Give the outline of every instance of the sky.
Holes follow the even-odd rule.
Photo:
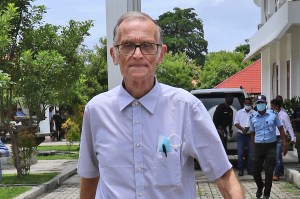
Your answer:
[[[169,11],[173,12],[173,8],[178,7],[182,9],[191,8],[195,8],[194,12],[198,15],[197,18],[201,19],[203,23],[204,33],[204,37],[208,42],[208,52],[214,52],[223,50],[232,51],[238,46],[246,43],[245,40],[251,38],[257,30],[257,26],[260,22],[260,8],[255,5],[252,0],[141,0],[141,11],[147,13],[155,20],[164,13]],[[105,0],[37,0],[33,3],[36,5],[45,5],[47,8],[47,12],[44,16],[44,22],[56,25],[67,25],[68,21],[72,19],[76,21],[93,20],[94,25],[89,32],[91,35],[85,38],[84,44],[91,48],[97,44],[99,44],[99,37],[106,37],[106,13]]]

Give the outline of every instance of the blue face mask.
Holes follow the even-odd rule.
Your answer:
[[[265,103],[261,103],[256,105],[258,111],[264,111],[266,108],[266,104]]]

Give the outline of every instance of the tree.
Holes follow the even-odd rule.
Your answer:
[[[205,56],[207,52],[207,47],[208,43],[204,38],[204,32],[203,27],[202,20],[197,18],[197,14],[193,12],[195,10],[192,8],[182,9],[175,7],[173,12],[167,12],[159,16],[159,18],[157,21],[158,25],[162,28],[163,38],[164,43],[168,45],[168,50],[174,54],[182,52],[186,52],[186,54],[189,58],[194,59],[196,64],[199,66],[203,66],[205,61]]]
[[[85,36],[89,35],[88,31],[92,25],[92,21],[77,22],[70,19],[68,26],[57,26],[49,24],[43,24],[42,20],[46,8],[43,6],[31,6],[29,0],[26,1],[16,1],[17,5],[21,6],[17,9],[20,14],[15,21],[13,32],[11,35],[12,44],[8,53],[9,60],[13,63],[13,67],[4,67],[7,72],[11,74],[13,82],[16,82],[16,95],[24,97],[25,103],[31,115],[35,113],[39,119],[44,119],[44,112],[49,104],[59,105],[70,101],[76,93],[75,91],[84,67],[84,63],[78,54],[79,48]],[[39,108],[42,104],[42,109]]]
[[[6,57],[8,48],[11,41],[11,39],[9,36],[9,32],[12,31],[13,28],[12,23],[13,18],[16,16],[16,9],[13,4],[8,4],[4,9],[0,9],[0,51],[0,66],[3,59],[4,60]]]
[[[244,45],[240,45],[235,48],[234,52],[238,52],[243,53],[246,58],[247,54],[249,54],[250,50],[250,45],[248,44],[242,44]],[[261,58],[261,56],[262,55],[258,54],[249,60],[252,60],[250,61],[254,62]]]
[[[2,0],[0,4],[0,13],[11,2],[15,3],[17,15],[12,18],[12,28],[8,35],[10,42],[5,54],[5,59],[2,59],[1,68],[6,73],[11,74],[11,78],[16,84],[14,91],[15,96],[23,97],[25,105],[29,110],[30,122],[30,129],[31,133],[35,133],[38,128],[33,128],[34,124],[32,115],[37,115],[37,124],[39,124],[39,120],[44,119],[45,115],[44,112],[48,105],[60,105],[64,103],[69,103],[77,93],[76,89],[84,68],[84,61],[78,54],[82,47],[81,44],[85,37],[89,35],[88,31],[93,24],[91,20],[80,22],[70,20],[68,26],[57,26],[49,24],[43,22],[43,15],[46,11],[45,6],[31,6],[32,0]],[[22,175],[17,168],[18,172],[18,177]]]
[[[100,38],[99,43],[100,41],[100,45],[95,46],[93,51],[89,51],[84,54],[86,60],[85,64],[86,72],[85,90],[83,90],[88,97],[88,99],[90,99],[94,96],[100,93],[104,92],[108,90],[108,85],[107,64],[107,43],[105,38]]]
[[[244,53],[233,52],[222,51],[218,52],[213,52],[208,54],[206,60],[206,64],[205,62],[204,68],[201,73],[200,80],[200,87],[203,88],[212,88],[220,83],[229,77],[247,66],[251,63],[250,61],[244,62],[243,61],[244,57]]]
[[[193,89],[194,85],[192,84],[195,68],[198,68],[193,61],[189,60],[186,55],[185,53],[181,53],[175,54],[167,53],[169,54],[166,54],[162,63],[158,68],[156,72],[156,76],[159,82],[167,84],[175,87],[179,87],[189,91]]]

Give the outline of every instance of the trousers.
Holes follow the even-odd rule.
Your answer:
[[[257,186],[257,188],[261,188],[265,187],[264,190],[264,196],[270,196],[272,184],[272,181],[274,169],[276,162],[276,148],[277,142],[273,142],[271,143],[256,143],[254,144],[253,165],[253,174],[254,180]],[[261,174],[263,168],[264,166],[265,176],[265,183],[263,182]]]

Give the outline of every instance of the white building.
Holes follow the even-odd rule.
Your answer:
[[[261,87],[262,89],[261,93],[267,96],[267,99],[272,99],[279,95],[289,99],[295,96],[300,96],[300,79],[299,81],[300,73],[300,0],[253,0],[256,5],[261,8],[261,20],[256,33],[249,39],[250,51],[246,58],[247,60],[256,54],[261,53],[262,75]]]

